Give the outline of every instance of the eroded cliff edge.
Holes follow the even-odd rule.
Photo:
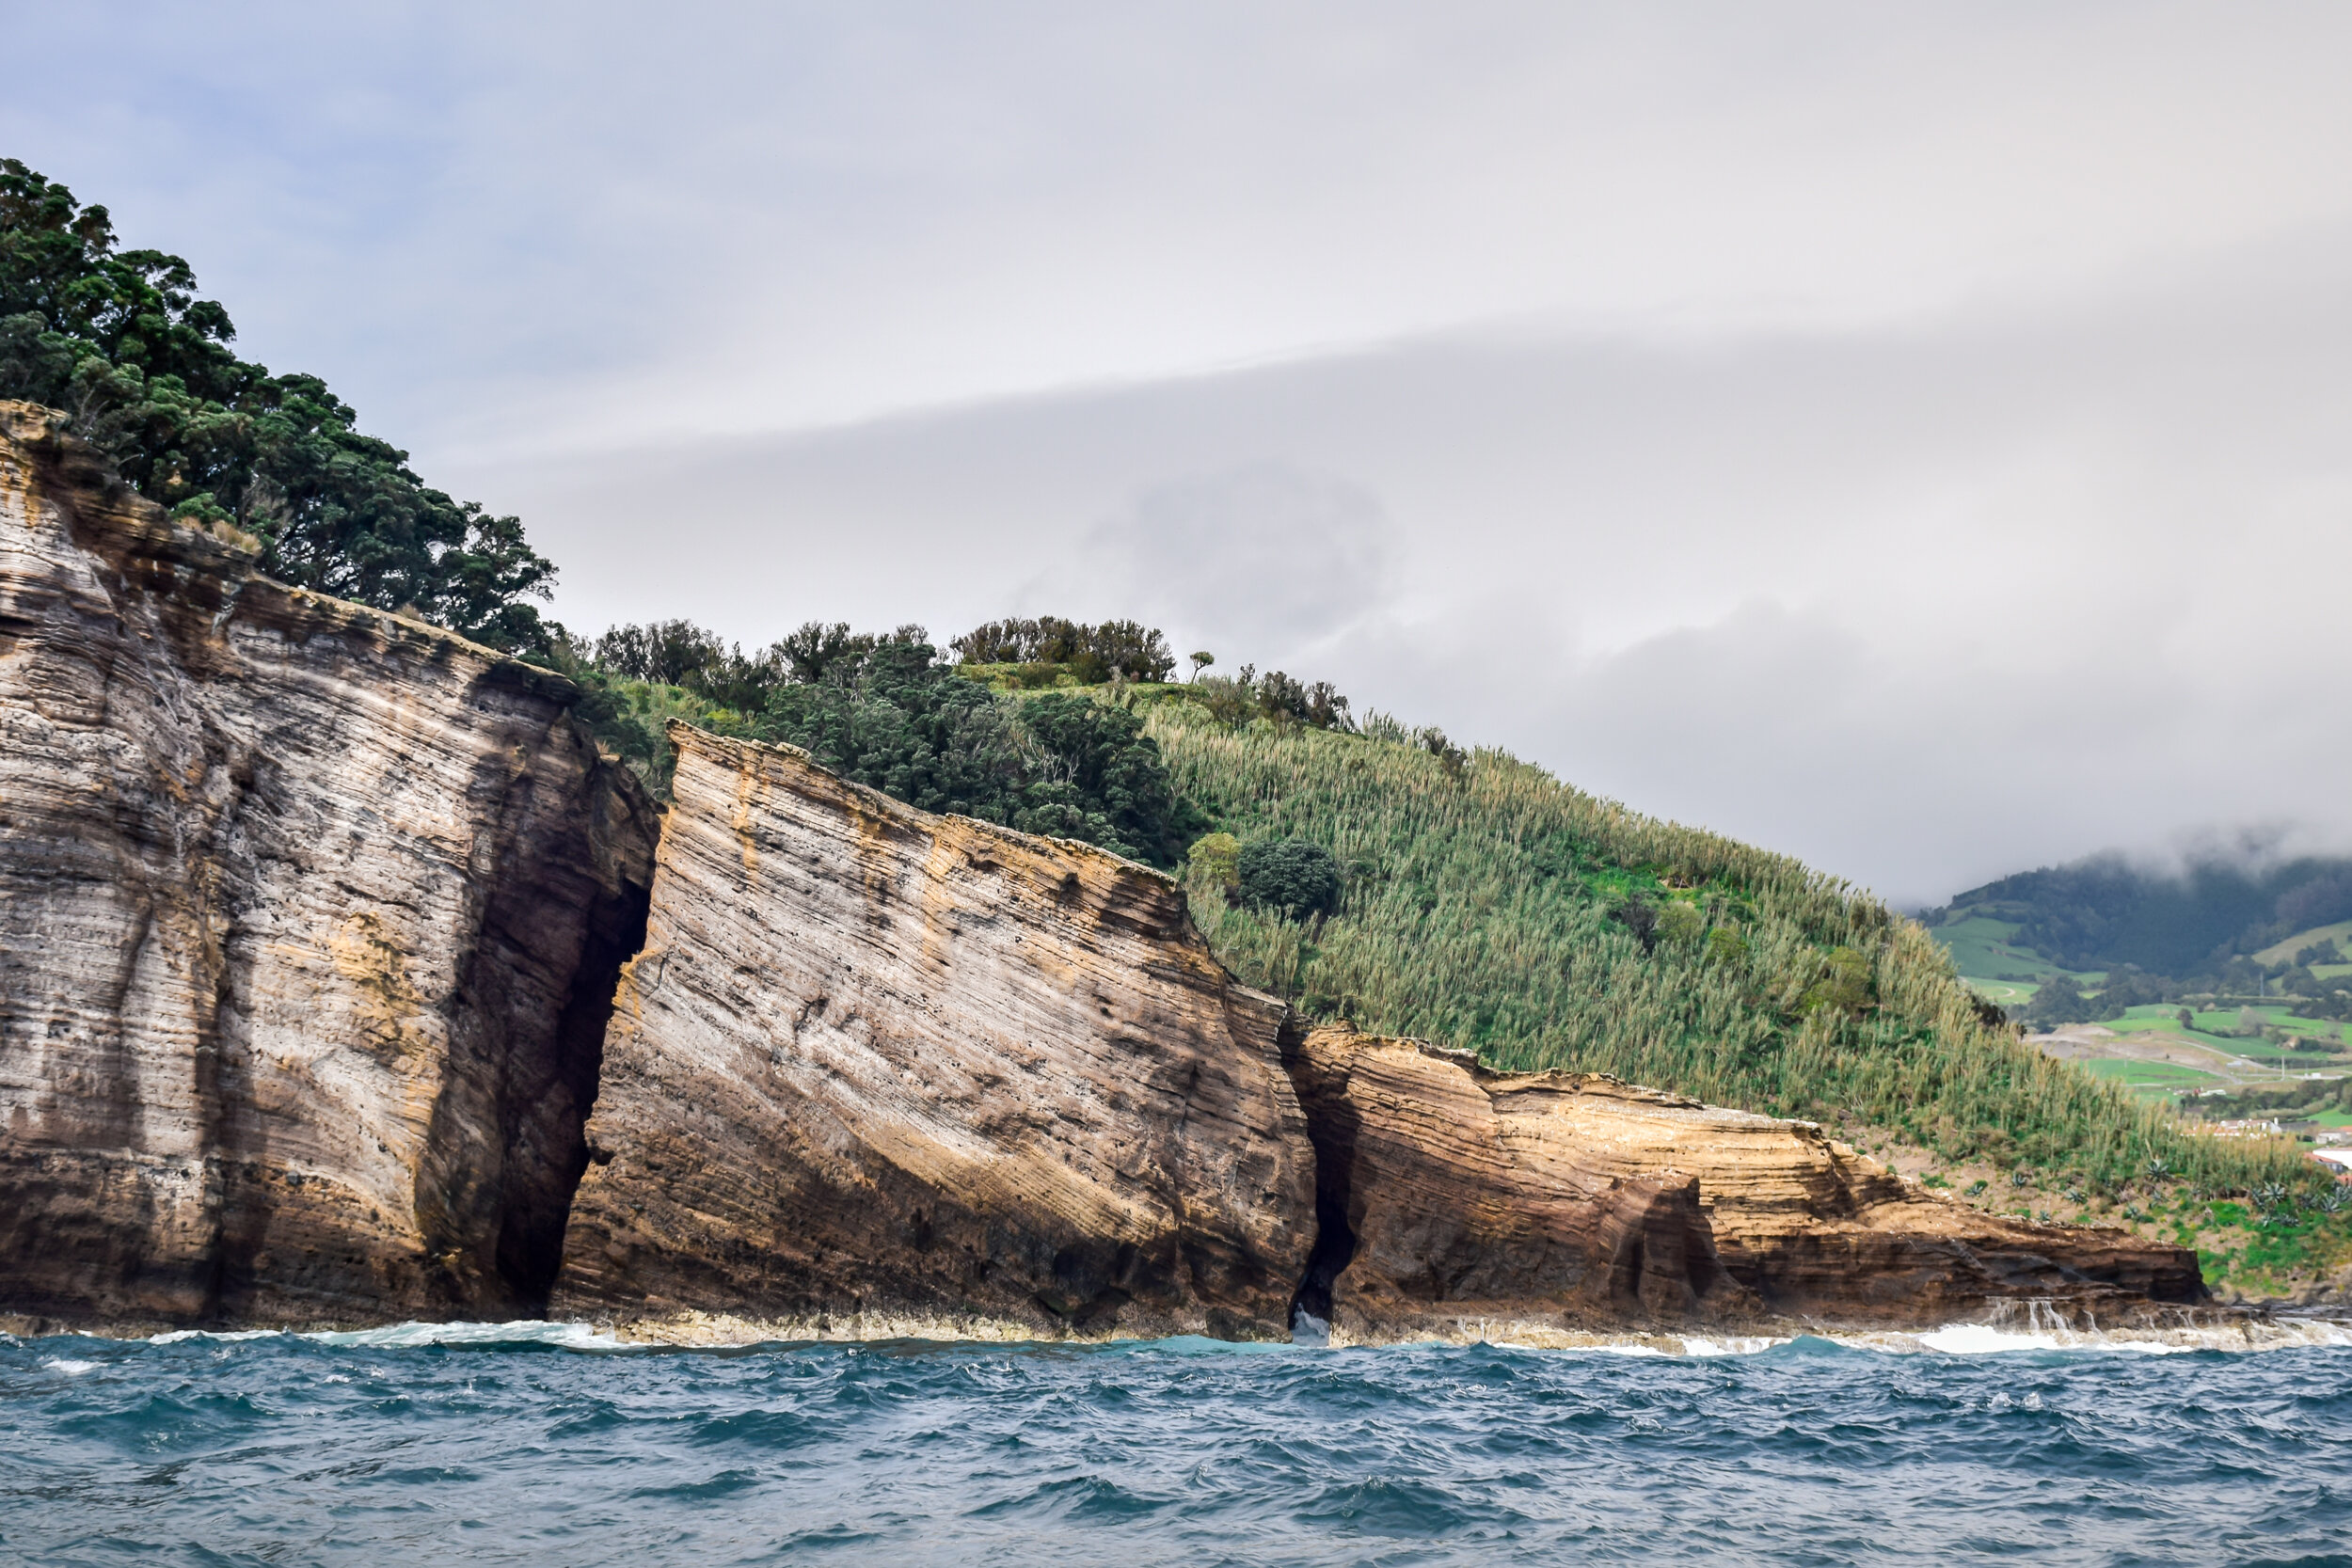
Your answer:
[[[0,1310],[23,1318],[104,1324],[361,1322],[534,1312],[553,1279],[614,976],[640,937],[656,824],[649,801],[568,721],[569,684],[427,625],[284,587],[257,574],[248,545],[166,518],[32,405],[0,404]]]
[[[1855,1328],[1918,1328],[1981,1315],[2006,1302],[2111,1322],[2153,1304],[2192,1304],[2205,1297],[2193,1254],[2111,1229],[2032,1225],[1925,1193],[1810,1124],[1718,1108],[1593,1074],[1491,1072],[1468,1054],[1415,1041],[1365,1037],[1343,1025],[1313,1029],[1286,1053],[1317,1143],[1322,1238],[1300,1300],[1342,1338],[1367,1342],[1503,1331],[1518,1338],[1603,1326],[1771,1328],[1806,1323]]]
[[[647,1321],[696,1311],[815,1328],[841,1317],[873,1325],[1057,1335],[1208,1333],[1229,1338],[1287,1338],[1290,1301],[1313,1240],[1314,1154],[1279,1051],[1284,1006],[1231,980],[1191,924],[1170,879],[1098,849],[920,812],[833,776],[792,749],[723,740],[678,725],[675,799],[660,844],[646,946],[622,978],[589,1136],[593,1163],[576,1198],[557,1309]]]

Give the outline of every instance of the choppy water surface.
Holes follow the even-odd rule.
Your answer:
[[[1981,1332],[1903,1355],[1804,1339],[1743,1355],[1674,1356],[1474,1347],[1329,1351],[1170,1341],[1096,1349],[896,1345],[774,1346],[726,1352],[618,1351],[578,1330],[516,1325],[315,1337],[0,1339],[0,1560],[60,1564],[360,1564],[1106,1563],[1933,1562],[2341,1564],[2352,1568],[2352,1347],[2164,1354],[2026,1348]]]

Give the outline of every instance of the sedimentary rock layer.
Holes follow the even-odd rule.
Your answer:
[[[564,1256],[559,1308],[629,1316],[704,1311],[771,1320],[854,1313],[902,1322],[976,1316],[1041,1332],[1279,1335],[1313,1235],[1313,1154],[1278,1049],[1282,1006],[1232,983],[1189,921],[1171,879],[1093,847],[921,813],[829,774],[793,749],[731,742],[678,726],[675,800],[660,844],[646,944],[620,987]]]
[[[1916,1326],[1950,1321],[2009,1299],[2095,1309],[2203,1298],[2194,1255],[2112,1230],[2030,1225],[1934,1196],[1807,1124],[1724,1110],[1594,1075],[1491,1073],[1467,1055],[1418,1042],[1370,1037],[1342,1026],[1318,1029],[1293,1043],[1286,1055],[1317,1143],[1323,1237],[1301,1302],[1348,1338],[1375,1340],[1453,1331],[1477,1319],[1581,1329],[1613,1322],[1665,1325],[1808,1318],[1847,1325]]]
[[[650,807],[568,721],[569,684],[421,623],[291,589],[257,575],[250,544],[167,519],[28,404],[0,404],[0,1312],[115,1323],[342,1321],[531,1311],[553,1276],[614,974],[638,939],[655,828]]]

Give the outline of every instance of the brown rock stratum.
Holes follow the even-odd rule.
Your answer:
[[[0,404],[0,1311],[77,1323],[353,1322],[536,1311],[553,1278],[613,975],[637,941],[655,826],[648,803],[571,724],[569,684],[426,625],[288,588],[258,575],[249,545],[167,519],[31,405]]]
[[[559,1308],[633,1316],[696,1311],[799,1322],[843,1316],[900,1324],[980,1320],[993,1331],[1281,1336],[1313,1236],[1314,1154],[1279,1050],[1283,1006],[1234,983],[1206,948],[1172,879],[1094,847],[923,813],[831,775],[794,749],[723,740],[679,726],[675,798],[660,847],[647,942],[621,985],[566,1249]]]
[[[1169,878],[1089,847],[921,813],[834,777],[800,752],[676,729],[675,803],[663,816],[572,722],[570,683],[421,623],[289,588],[259,575],[250,543],[165,518],[37,408],[0,403],[0,1318],[92,1327],[354,1323],[558,1311],[681,1335],[718,1320],[768,1332],[1284,1336],[1301,1305],[1353,1340],[1786,1324],[1920,1326],[2030,1300],[2085,1315],[2202,1297],[2193,1258],[2115,1232],[2024,1225],[1929,1196],[1807,1125],[1731,1112],[1586,1075],[1499,1075],[1441,1049],[1303,1024],[1216,962]]]
[[[1606,1324],[1761,1326],[1804,1319],[1846,1326],[1918,1327],[1976,1316],[1998,1302],[2044,1301],[2075,1316],[2204,1298],[2194,1255],[2111,1229],[2028,1225],[1933,1196],[1808,1124],[1716,1108],[1596,1075],[1493,1073],[1469,1055],[1419,1042],[1372,1037],[1342,1026],[1318,1028],[1292,1046],[1288,1059],[1317,1141],[1323,1236],[1301,1301],[1343,1338],[1369,1341],[1459,1333],[1474,1323],[1566,1330]]]

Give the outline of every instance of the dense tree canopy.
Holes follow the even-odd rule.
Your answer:
[[[548,596],[555,568],[526,544],[520,523],[426,487],[406,466],[406,452],[358,431],[356,413],[312,375],[275,375],[230,351],[235,329],[222,305],[199,297],[187,261],[157,250],[119,248],[106,208],[80,205],[71,192],[13,159],[0,159],[0,394],[64,410],[77,433],[109,453],[136,490],[183,515],[232,524],[261,540],[264,570],[286,581],[387,609],[406,610],[501,648],[543,649],[552,632],[528,600]]]
[[[674,716],[730,733],[801,745],[832,770],[923,809],[970,816],[1027,832],[1079,839],[1162,867],[1174,866],[1201,820],[1173,797],[1158,750],[1134,711],[1075,691],[1013,700],[942,663],[922,626],[903,626],[887,634],[854,633],[844,624],[810,623],[760,654],[750,655],[690,621],[613,627],[580,657],[566,649],[566,662],[587,689],[580,711],[611,751],[633,762],[659,790],[669,762],[660,725]]]
[[[1100,683],[1115,672],[1129,681],[1166,682],[1176,664],[1161,631],[1133,621],[1116,620],[1089,626],[1054,615],[1035,618],[1013,618],[987,623],[952,641],[951,646],[962,663],[977,665],[1018,664],[1066,666],[1085,684]]]

